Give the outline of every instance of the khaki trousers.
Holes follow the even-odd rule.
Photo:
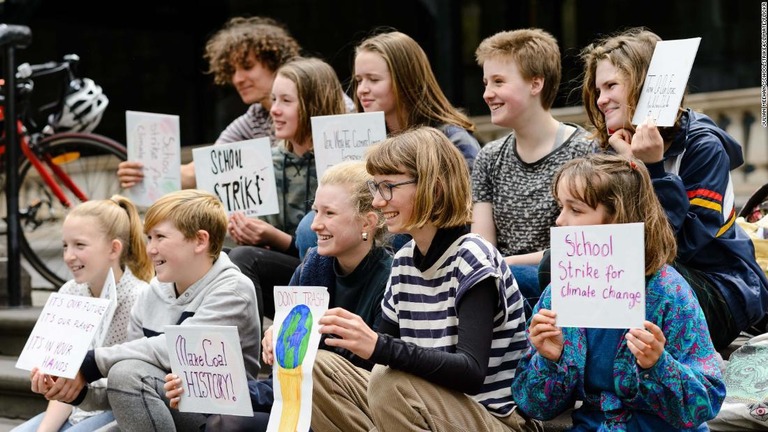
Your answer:
[[[311,425],[314,432],[337,431],[347,432],[360,431],[451,431],[474,432],[543,431],[542,423],[522,417],[517,410],[503,419],[488,412],[485,407],[463,393],[447,389],[410,374],[379,365],[375,366],[372,372],[356,367],[341,356],[324,350],[319,350],[313,370],[313,404]]]

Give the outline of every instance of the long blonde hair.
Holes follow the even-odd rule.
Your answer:
[[[69,212],[68,217],[90,217],[96,220],[97,226],[93,229],[99,229],[103,231],[107,239],[117,239],[123,246],[119,264],[123,268],[128,267],[135,277],[144,281],[148,281],[154,276],[154,268],[147,254],[142,222],[137,208],[128,198],[118,195],[113,195],[110,199],[94,200],[82,202]]]

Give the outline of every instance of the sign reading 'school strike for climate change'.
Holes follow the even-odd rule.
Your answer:
[[[324,116],[316,116],[311,118],[311,123],[316,164],[317,176],[321,178],[325,170],[339,162],[347,160],[363,160],[365,153],[370,146],[386,138],[386,128],[383,112],[358,113]]]
[[[557,327],[608,328],[641,328],[645,319],[645,292],[644,223],[583,226],[551,227],[551,278],[552,310],[557,313]]]
[[[259,216],[279,213],[277,191],[271,149],[270,139],[266,137],[250,140],[209,146],[193,149],[193,157],[197,187],[215,194],[223,202],[228,214],[240,211],[247,216]]]

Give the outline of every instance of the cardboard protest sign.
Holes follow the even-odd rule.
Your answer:
[[[605,328],[641,328],[645,318],[645,284],[644,223],[557,227],[551,228],[551,280],[552,310],[557,313],[557,325],[561,327]]]
[[[116,285],[113,270],[110,268],[104,285],[101,292],[100,298],[108,300],[108,308],[103,317],[101,325],[96,330],[91,347],[94,348],[103,346],[112,324],[112,319],[117,308],[117,298]]]
[[[658,126],[673,126],[675,121],[678,109],[682,100],[692,67],[701,39],[697,38],[662,41],[657,42],[648,70],[640,97],[631,123],[635,125],[645,122],[647,118],[652,118]]]
[[[45,374],[73,379],[77,373],[96,333],[110,307],[110,300],[106,299],[55,293],[51,293],[15,365],[18,369],[31,370],[36,367]]]
[[[363,160],[365,152],[370,146],[386,138],[386,128],[383,111],[359,113],[311,117],[311,122],[317,174],[319,179],[327,168],[345,160]]]
[[[295,286],[275,286],[275,313],[273,325],[273,345],[275,362],[273,366],[274,386],[274,403],[271,411],[267,430],[271,432],[276,431],[309,431],[312,408],[312,371],[320,340],[319,326],[318,321],[328,308],[329,302],[327,287]]]
[[[127,193],[130,199],[138,206],[147,207],[167,193],[180,190],[181,184],[180,162],[181,158],[179,120],[180,116],[132,111],[126,111],[126,118],[127,156],[129,161],[137,161],[143,164],[144,180],[128,189]]]
[[[179,403],[179,411],[246,416],[253,416],[238,330],[236,326],[210,326],[182,325],[182,326],[165,326],[166,339],[172,372],[181,378],[184,390]]]
[[[277,189],[272,159],[270,138],[266,137],[250,140],[209,146],[193,149],[193,157],[197,187],[215,194],[224,204],[228,214],[239,211],[248,216],[257,216],[275,214],[279,212]]]

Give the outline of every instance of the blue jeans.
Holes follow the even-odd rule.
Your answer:
[[[311,210],[303,217],[296,229],[295,235],[296,237],[296,246],[299,252],[299,259],[303,261],[304,256],[307,250],[312,247],[317,246],[317,236],[311,228],[312,223],[316,212]]]
[[[538,302],[542,292],[539,284],[538,269],[538,265],[514,265],[509,267],[517,283],[520,291],[524,299],[524,308],[527,321],[531,318],[533,309]]]
[[[114,420],[114,417],[111,411],[104,411],[82,420],[75,424],[70,423],[68,418],[59,429],[59,432],[89,432],[98,429]],[[41,423],[46,412],[43,412],[12,429],[11,432],[35,432]]]

